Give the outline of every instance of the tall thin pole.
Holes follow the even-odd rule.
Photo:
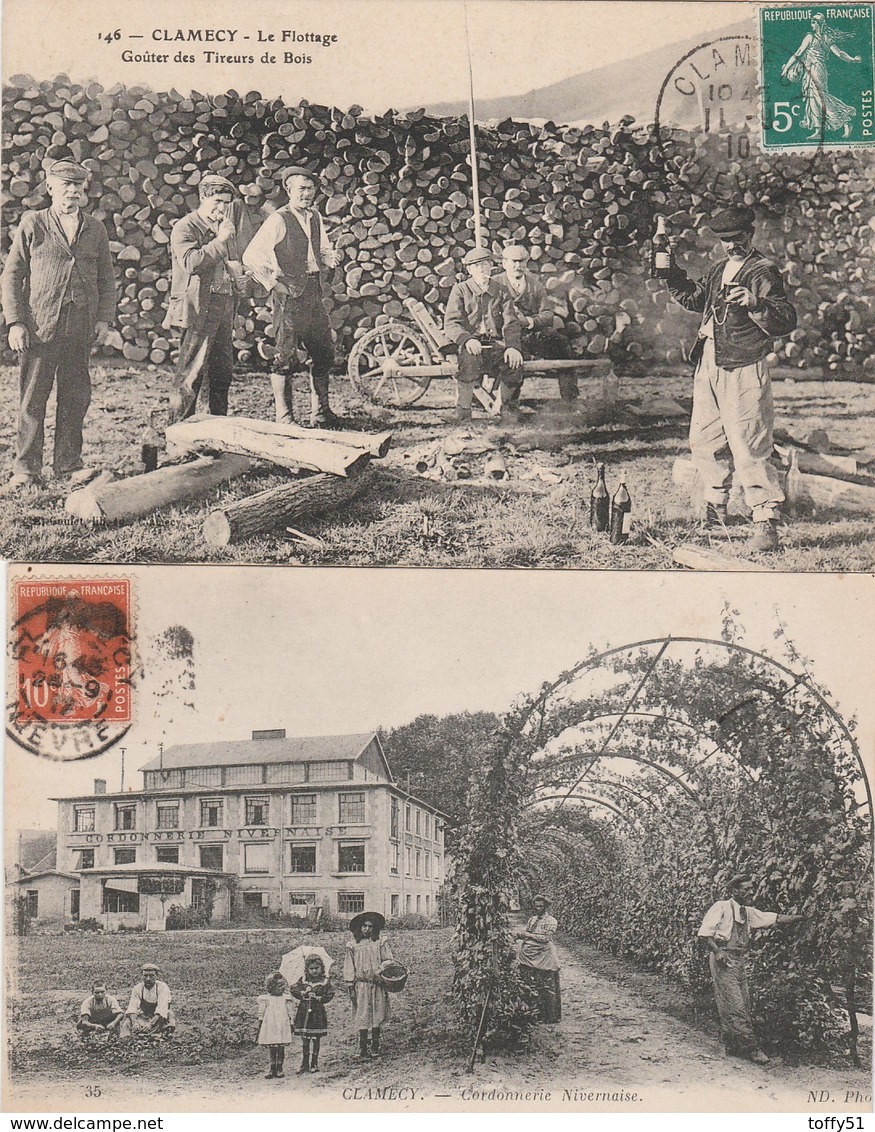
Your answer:
[[[475,230],[475,245],[478,249],[483,247],[481,216],[478,163],[476,146],[473,71],[471,55],[467,5],[463,3],[465,22],[466,45],[468,64],[469,86],[469,108],[468,112],[469,122],[470,155],[472,178],[473,211]]]
[[[121,758],[121,769],[120,792],[124,792],[125,784],[125,758],[126,748],[120,748]]]

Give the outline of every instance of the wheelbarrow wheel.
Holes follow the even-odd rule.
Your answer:
[[[406,323],[393,321],[373,328],[355,342],[348,359],[348,374],[353,385],[360,395],[374,404],[399,408],[410,406],[420,399],[430,384],[430,377],[394,373],[394,366],[431,365],[433,360],[428,342],[421,333]]]

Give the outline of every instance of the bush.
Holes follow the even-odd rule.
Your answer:
[[[64,932],[104,932],[104,927],[97,919],[92,917],[64,925]]]
[[[210,926],[210,911],[205,908],[194,908],[190,906],[172,905],[169,910],[166,919],[165,926],[167,930],[181,930],[202,929]]]
[[[387,926],[393,930],[413,930],[436,929],[441,926],[437,921],[418,913],[406,913],[388,921]]]

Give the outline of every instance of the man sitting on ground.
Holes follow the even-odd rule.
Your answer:
[[[170,1038],[175,1028],[175,1019],[171,1006],[171,993],[167,984],[158,979],[159,969],[156,964],[144,964],[142,970],[142,979],[133,987],[129,1004],[120,1028],[120,1037],[124,1040],[131,1040],[134,1036],[142,1035],[160,1038]]]
[[[124,1013],[116,998],[107,994],[106,982],[99,981],[92,984],[92,993],[82,1003],[76,1028],[84,1039],[96,1034],[108,1034],[117,1035]]]

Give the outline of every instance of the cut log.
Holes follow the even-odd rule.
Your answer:
[[[686,543],[675,549],[672,556],[675,563],[693,570],[708,571],[752,572],[770,572],[770,568],[761,564],[723,554],[713,549]]]
[[[153,472],[110,483],[93,483],[70,494],[65,503],[66,511],[80,520],[95,522],[125,521],[140,517],[168,504],[192,500],[201,496],[220,484],[243,474],[251,469],[251,461],[239,456],[225,456],[216,458],[205,457],[189,463],[165,467]]]
[[[268,435],[285,436],[301,439],[321,440],[363,450],[376,458],[384,457],[388,453],[392,440],[393,432],[367,433],[350,430],[335,430],[308,428],[294,424],[282,424],[256,418],[246,418],[236,417],[235,420],[245,422],[251,429]]]
[[[854,477],[857,473],[857,460],[849,456],[835,455],[831,453],[812,452],[804,449],[798,449],[776,444],[774,449],[789,463],[791,459],[791,451],[796,454],[800,471],[826,476],[841,478],[846,475]]]
[[[787,479],[787,493],[790,503],[804,501],[818,507],[827,507],[850,513],[870,515],[875,514],[875,485],[855,483],[833,477],[806,473],[799,470],[795,451]]]
[[[247,419],[216,416],[209,416],[196,420],[181,421],[170,426],[166,433],[169,451],[196,452],[210,451],[231,452],[267,461],[288,469],[305,468],[319,472],[328,472],[338,476],[346,476],[352,471],[365,465],[371,459],[370,454],[362,449],[321,439],[313,439],[307,435],[301,437],[289,435],[284,425],[280,435],[259,427],[253,428]],[[270,423],[259,421],[260,427]]]
[[[245,540],[279,526],[285,526],[307,516],[341,506],[362,493],[373,480],[373,470],[369,468],[352,477],[342,478],[328,474],[319,474],[256,494],[213,510],[204,521],[202,531],[205,541],[212,547],[222,547]]]

